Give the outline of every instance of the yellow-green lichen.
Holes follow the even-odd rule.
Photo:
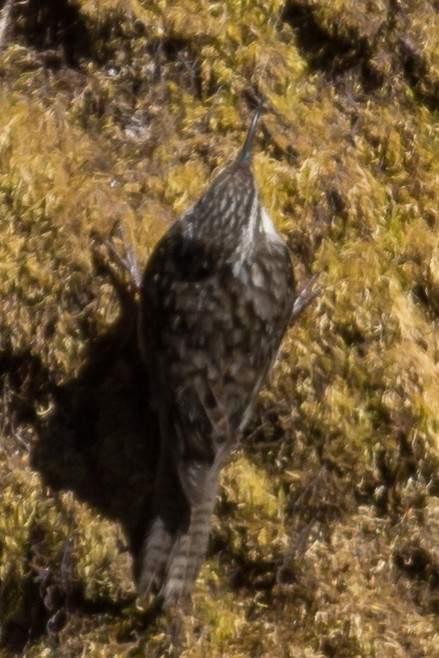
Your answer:
[[[435,544],[438,522],[438,280],[439,134],[437,126],[439,21],[431,2],[393,3],[366,0],[241,2],[79,0],[15,4],[2,44],[0,110],[0,652],[32,656],[209,656],[430,658],[437,654],[438,556]],[[195,589],[192,610],[147,621],[135,606],[128,541],[136,541],[148,514],[156,453],[156,429],[146,412],[141,368],[135,346],[135,300],[126,281],[117,295],[101,260],[102,240],[119,222],[142,267],[156,242],[173,220],[196,199],[217,170],[237,154],[254,106],[262,96],[266,104],[253,162],[261,199],[290,246],[299,289],[313,271],[318,274],[319,297],[288,333],[247,436],[224,470],[208,556]]]

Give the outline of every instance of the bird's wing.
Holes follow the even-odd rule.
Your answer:
[[[218,393],[205,381],[198,380],[179,390],[175,399],[173,417],[173,426],[176,442],[174,448],[174,453],[177,469],[182,486],[189,501],[193,504],[198,504],[206,495],[206,489],[209,485],[213,472],[217,472],[221,466],[226,449],[233,441],[230,432],[227,412]]]

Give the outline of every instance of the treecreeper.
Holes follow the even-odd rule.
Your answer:
[[[223,168],[200,198],[174,223],[158,243],[147,264],[142,280],[139,331],[140,347],[153,390],[154,402],[159,415],[160,453],[155,482],[151,518],[140,553],[134,561],[139,598],[148,601],[153,597],[165,608],[188,601],[207,548],[211,517],[217,493],[220,471],[230,450],[237,445],[253,411],[258,394],[277,355],[281,341],[291,320],[311,299],[309,292],[296,296],[290,251],[261,204],[251,166],[251,150],[260,110],[255,113],[243,147],[234,162]]]

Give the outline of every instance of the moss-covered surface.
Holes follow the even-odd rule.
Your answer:
[[[0,22],[0,656],[146,656],[306,658],[433,658],[439,655],[439,329],[439,129],[439,8],[434,1],[348,0],[233,1],[229,2],[112,0],[6,2]],[[134,341],[136,300],[124,279],[116,287],[105,265],[103,239],[118,221],[143,267],[154,244],[173,219],[195,199],[215,170],[236,155],[256,101],[262,96],[267,103],[253,163],[263,201],[291,248],[299,282],[318,272],[321,294],[290,331],[245,442],[224,470],[208,558],[198,579],[190,612],[151,618],[136,608],[128,545],[137,546],[147,518],[157,448],[155,420],[147,406],[148,392]]]

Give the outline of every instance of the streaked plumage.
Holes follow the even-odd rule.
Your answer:
[[[292,313],[294,298],[294,283],[289,251],[260,204],[257,189],[250,166],[250,148],[258,116],[257,112],[250,128],[245,145],[237,159],[221,171],[198,201],[173,225],[159,242],[147,265],[142,282],[139,339],[147,370],[155,392],[155,401],[160,417],[161,451],[155,485],[152,517],[137,564],[139,595],[157,594],[166,606],[180,602],[190,594],[207,547],[211,512],[214,506],[220,470],[228,453],[237,442],[250,416],[258,394],[277,352]]]

